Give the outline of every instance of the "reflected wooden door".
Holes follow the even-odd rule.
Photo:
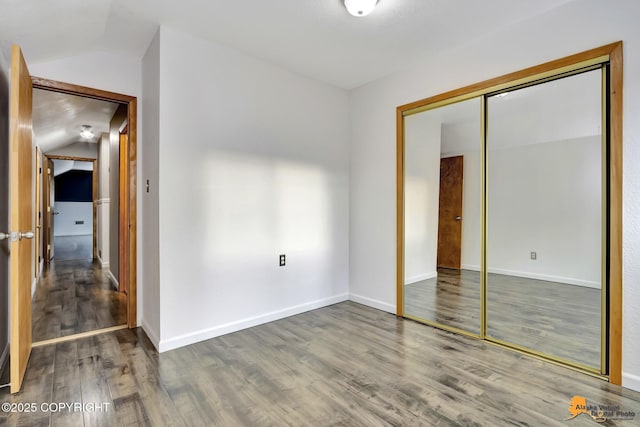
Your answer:
[[[455,156],[457,157],[442,158],[440,165],[439,216],[438,229],[438,241],[437,264],[439,268],[461,269],[462,217],[463,177],[463,156]]]
[[[32,160],[32,82],[22,52],[15,44],[12,49],[10,99],[10,218],[11,240],[10,263],[10,338],[11,392],[16,393],[20,390],[31,351],[32,341],[31,306],[31,284],[32,274],[31,265],[33,258],[33,239]]]

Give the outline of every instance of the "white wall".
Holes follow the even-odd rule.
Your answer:
[[[358,301],[395,312],[395,243],[395,108],[399,105],[619,40],[624,40],[624,231],[623,248],[624,270],[623,346],[623,385],[640,391],[640,309],[640,264],[635,261],[640,258],[640,169],[634,166],[640,162],[640,124],[634,118],[640,116],[640,53],[640,26],[636,25],[640,12],[640,3],[633,0],[620,0],[614,3],[593,0],[572,1],[558,8],[492,33],[431,57],[427,63],[366,85],[353,91],[351,100],[352,128],[350,187],[350,292],[359,296]]]
[[[44,154],[51,155],[66,156],[88,158],[92,159],[96,159],[98,155],[98,145],[94,143],[80,142],[72,144],[60,148],[48,151]]]
[[[141,93],[141,59],[133,56],[100,51],[94,51],[85,54],[52,61],[28,64],[31,75],[35,76],[99,89],[134,96],[140,99]],[[143,269],[137,268],[137,303],[138,325],[144,318],[143,303],[146,284]],[[138,260],[143,259],[145,255],[146,242],[143,240],[141,231],[144,227],[145,218],[138,215],[137,256]],[[140,123],[143,107],[138,103],[138,161],[143,162],[145,150],[144,135]],[[138,212],[141,212],[141,186],[138,186]],[[139,167],[138,172],[138,182],[140,182],[141,171]],[[24,53],[28,59],[28,52]]]
[[[97,242],[98,256],[102,265],[105,269],[109,267],[109,244],[110,222],[109,215],[110,209],[109,186],[109,176],[110,172],[109,167],[109,133],[103,133],[100,138],[98,145],[98,192],[96,204],[97,204]]]
[[[138,184],[138,188],[142,190],[141,197],[141,215],[144,219],[141,229],[142,237],[146,244],[145,255],[141,262],[141,267],[144,272],[146,282],[144,304],[145,317],[142,324],[145,331],[155,346],[159,348],[160,326],[159,230],[159,142],[160,120],[160,32],[158,29],[142,61],[142,72],[143,78],[142,95],[143,115],[142,126],[145,137],[145,154],[140,164],[142,180]],[[149,180],[149,191],[146,193],[146,180]]]
[[[160,31],[159,211],[160,273],[160,351],[165,350],[348,299],[348,162],[349,114],[347,93],[289,72],[222,46],[163,27]],[[278,254],[287,254],[287,266],[278,267]]]
[[[490,272],[598,288],[601,281],[602,209],[601,136],[588,137],[494,150],[488,149],[488,219],[487,256],[488,268]],[[537,260],[531,260],[529,254],[533,251],[537,253]]]
[[[93,231],[93,203],[89,202],[63,202],[59,201],[55,203],[55,211],[60,213],[54,217],[54,236],[92,235]],[[82,221],[84,224],[76,224],[76,221]]]
[[[416,114],[405,118],[405,234],[404,239],[405,243],[405,285],[437,276],[438,217],[439,209],[440,158],[441,146],[441,125],[439,121],[430,120],[426,114]]]

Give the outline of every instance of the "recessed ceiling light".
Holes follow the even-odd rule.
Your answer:
[[[95,136],[90,125],[82,125],[82,127],[80,133],[80,137],[84,139],[90,139],[94,137]]]
[[[377,4],[378,0],[343,0],[345,7],[350,14],[357,17],[361,17],[366,16],[371,13]]]

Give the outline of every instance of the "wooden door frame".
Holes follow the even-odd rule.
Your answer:
[[[118,162],[119,168],[119,203],[118,208],[119,222],[118,233],[120,245],[128,245],[128,237],[127,228],[128,220],[124,220],[130,211],[128,201],[124,194],[129,185],[127,161],[129,156],[128,149],[128,119],[118,128],[119,154]],[[127,285],[128,284],[126,279],[128,275],[128,254],[120,251],[118,255],[119,256],[118,269],[118,288],[119,292],[128,293]]]
[[[608,299],[605,303],[608,318],[608,379],[612,384],[622,385],[622,299],[623,283],[622,234],[623,219],[623,41],[613,43],[497,77],[400,106],[396,107],[396,304],[396,315],[404,317],[404,237],[404,119],[406,115],[422,111],[457,100],[469,99],[473,97],[484,96],[497,90],[512,87],[518,83],[534,78],[557,75],[562,69],[570,69],[581,64],[596,64],[608,62],[609,71],[608,78],[609,153],[608,164],[609,202],[608,234],[609,244],[603,250],[609,264],[608,277]],[[487,123],[482,123],[483,134]],[[486,265],[486,260],[483,255],[482,265]],[[483,181],[483,194],[485,189]]]
[[[97,210],[98,188],[98,163],[97,159],[73,156],[53,155],[43,154],[43,160],[66,160],[87,162],[91,162],[93,166],[92,175],[92,222],[93,220],[92,229],[92,234],[93,238],[92,245],[92,259],[97,259]],[[46,181],[47,187],[43,189],[50,192],[50,185],[51,179]],[[47,226],[49,221],[47,217]],[[47,243],[52,244],[52,241]],[[51,178],[54,179],[55,175]],[[44,249],[44,242],[43,247]]]
[[[129,155],[128,164],[128,184],[125,189],[125,200],[129,207],[128,218],[120,218],[120,222],[129,223],[129,231],[127,235],[127,244],[123,246],[121,241],[119,251],[125,253],[128,261],[126,282],[127,294],[127,324],[129,328],[137,328],[137,98],[132,96],[42,78],[32,76],[32,84],[34,89],[39,89],[96,99],[127,105],[128,139],[127,151]]]

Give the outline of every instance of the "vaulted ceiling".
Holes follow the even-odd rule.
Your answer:
[[[57,0],[0,0],[0,40],[20,43],[29,62],[41,62],[96,50],[115,51],[142,57],[158,26],[162,24],[214,41],[225,44],[290,70],[346,89],[350,89],[410,66],[417,61],[423,61],[435,52],[456,46],[505,26],[515,25],[520,21],[575,0],[537,0],[533,1],[489,0],[380,0],[372,14],[364,18],[352,17],[347,13],[340,0]]]
[[[109,131],[109,123],[119,104],[100,100],[71,95],[38,89],[34,89],[33,96],[33,130],[36,143],[45,154],[56,149],[80,142],[97,143],[102,133]],[[80,138],[80,132],[84,124],[90,126],[94,136],[89,138]]]
[[[340,0],[0,0],[0,42],[18,43],[22,48],[28,63],[44,62],[94,51],[107,51],[142,57],[159,25],[166,25],[208,40],[224,44],[292,71],[340,88],[351,89],[428,59],[440,50],[453,48],[474,39],[575,0],[547,0],[525,1],[501,0],[379,0],[376,9],[366,18],[357,18],[348,14]],[[78,141],[79,128],[83,124],[90,124],[98,134],[107,126],[113,107],[98,101],[44,92],[36,94],[34,108],[34,132],[39,144],[46,152]]]

